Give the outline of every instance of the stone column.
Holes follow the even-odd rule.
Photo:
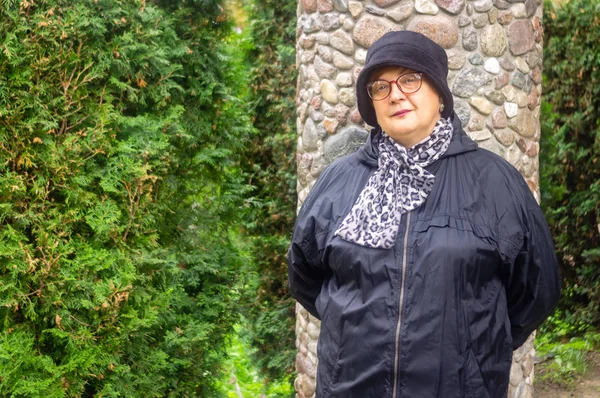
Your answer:
[[[355,81],[364,63],[368,47],[385,32],[396,30],[412,30],[425,34],[448,51],[450,72],[448,81],[455,98],[455,109],[467,133],[481,146],[501,155],[521,171],[529,186],[538,199],[538,155],[540,131],[539,117],[542,74],[542,0],[365,0],[359,1],[337,0],[298,0],[297,47],[297,66],[299,70],[297,93],[297,130],[299,134],[297,152],[299,205],[303,202],[316,179],[326,165],[335,159],[357,149],[365,140],[367,133],[356,106],[354,90]],[[315,392],[316,348],[320,324],[298,304],[296,330],[298,351],[297,362],[298,377],[295,383],[298,397],[313,397]],[[533,337],[515,353],[511,371],[509,398],[533,397]]]

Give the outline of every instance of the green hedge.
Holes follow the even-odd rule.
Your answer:
[[[237,318],[232,310],[240,297],[237,271],[243,259],[229,238],[231,226],[241,223],[238,210],[247,191],[237,157],[251,130],[247,109],[231,88],[236,71],[223,47],[231,30],[218,0],[119,1],[115,0],[48,0],[44,1],[5,1],[0,11],[0,258],[0,396],[22,397],[104,396],[117,397],[214,396],[214,383],[219,374],[226,338]]]
[[[286,254],[296,213],[296,190],[295,145],[297,137],[295,129],[296,113],[295,93],[296,89],[295,48],[296,0],[275,1],[271,0],[259,1],[255,0],[247,9],[252,47],[247,59],[251,66],[250,94],[253,124],[257,132],[248,148],[244,165],[250,182],[255,188],[252,198],[252,207],[245,226],[251,242],[251,253],[254,265],[254,277],[250,281],[250,295],[243,311],[247,319],[251,342],[257,349],[255,356],[259,365],[269,377],[280,379],[293,372],[296,351],[294,329],[295,322],[294,301],[287,291],[287,269]]]
[[[542,202],[555,242],[565,285],[561,305],[561,312],[575,332],[589,325],[600,327],[600,0],[571,0],[557,7],[546,0],[544,12],[545,45],[544,50],[544,73],[542,115],[542,134],[540,155]]]

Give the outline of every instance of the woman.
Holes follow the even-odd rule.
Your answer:
[[[358,108],[365,122],[375,127],[362,149],[332,164],[323,172],[300,211],[288,255],[290,292],[311,314],[322,320],[318,349],[317,397],[474,397],[506,397],[512,354],[553,310],[559,297],[559,279],[551,237],[539,207],[518,171],[499,156],[478,147],[462,130],[446,80],[448,68],[446,52],[431,40],[413,31],[389,32],[371,46],[357,82]]]

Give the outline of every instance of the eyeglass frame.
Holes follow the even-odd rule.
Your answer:
[[[390,81],[383,79],[378,79],[372,82],[367,83],[365,86],[368,96],[374,101],[381,101],[387,99],[391,95],[392,91],[392,83],[395,83],[398,88],[402,93],[407,94],[412,94],[420,90],[422,86],[423,80],[423,73],[419,72],[408,72],[399,76],[397,79]],[[419,87],[415,90],[410,92],[405,92],[401,87],[399,81],[402,77],[411,74],[420,75],[420,83]],[[368,87],[377,81],[382,81],[386,82],[390,84],[390,89],[387,95],[380,99],[374,99],[371,95],[371,93]]]

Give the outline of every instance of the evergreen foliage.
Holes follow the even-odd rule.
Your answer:
[[[254,188],[251,211],[246,224],[246,231],[251,237],[251,249],[254,265],[255,278],[251,279],[250,298],[246,303],[244,312],[249,324],[250,340],[257,349],[255,356],[259,364],[269,376],[280,379],[293,372],[295,353],[294,335],[295,313],[295,302],[288,293],[286,255],[296,213],[295,134],[296,107],[295,100],[296,83],[295,54],[296,0],[275,1],[271,0],[259,1],[255,0],[248,9],[253,47],[249,54],[249,62],[252,66],[250,83],[252,104],[253,124],[258,131],[246,153],[245,169]]]
[[[547,0],[544,9],[545,32],[544,65],[545,77],[542,109],[541,174],[542,203],[556,243],[557,253],[565,283],[559,316],[565,319],[574,333],[580,333],[588,324],[600,328],[600,99],[600,0],[572,0],[557,7]]]
[[[239,208],[248,190],[241,173],[237,156],[251,132],[247,109],[233,90],[239,67],[231,64],[223,45],[231,31],[219,0],[171,0],[153,1],[82,0],[4,1],[0,13],[0,256],[0,396],[31,397],[91,396],[118,397],[214,396],[226,341],[238,317],[232,309],[240,298],[238,270],[244,261],[230,238],[231,226],[240,224]]]

